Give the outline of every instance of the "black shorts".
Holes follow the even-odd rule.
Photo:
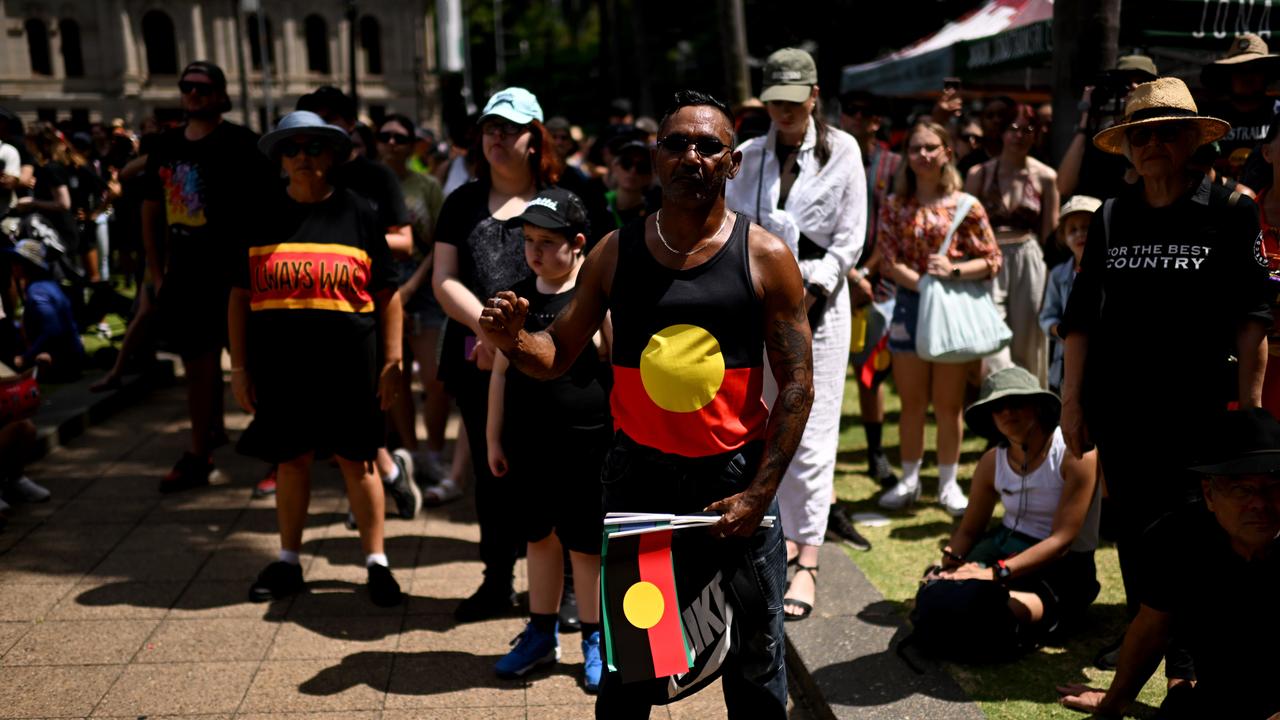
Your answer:
[[[230,285],[198,280],[176,272],[166,276],[156,301],[156,306],[161,336],[171,350],[185,357],[220,352],[227,344],[227,320]]]
[[[384,419],[376,393],[376,381],[371,370],[328,376],[304,364],[292,371],[282,368],[273,373],[251,373],[254,383],[256,410],[253,420],[236,445],[239,452],[274,464],[289,461],[313,451],[319,458],[336,456],[353,461],[372,461],[384,442]]]
[[[541,432],[538,439],[528,435],[522,443],[517,432],[508,434],[516,443],[505,442],[510,472],[496,481],[509,483],[512,501],[517,504],[522,536],[529,542],[541,541],[554,531],[562,545],[574,552],[597,555],[601,552],[603,527],[602,494],[600,478],[604,457],[612,441],[612,431],[606,427],[591,429],[572,429],[557,433],[548,440]]]

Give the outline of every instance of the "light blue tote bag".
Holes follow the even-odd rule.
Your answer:
[[[923,274],[918,283],[919,303],[916,338],[916,353],[921,358],[930,362],[961,363],[987,356],[1006,347],[1011,341],[1012,333],[999,314],[992,299],[988,281],[945,279]],[[947,254],[956,231],[977,200],[972,195],[961,193],[952,224],[938,254]]]

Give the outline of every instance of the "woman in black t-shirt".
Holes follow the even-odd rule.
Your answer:
[[[35,159],[35,186],[30,197],[19,198],[11,212],[19,214],[38,213],[58,234],[62,252],[69,256],[74,256],[78,246],[75,224],[71,214],[72,200],[69,188],[70,170],[70,148],[61,133],[49,123],[42,123],[31,130],[27,144]]]
[[[510,613],[514,600],[511,578],[521,539],[514,526],[512,500],[503,494],[487,468],[485,436],[489,374],[493,366],[494,350],[477,340],[482,301],[532,275],[524,259],[524,239],[521,227],[508,227],[506,221],[520,214],[539,189],[558,181],[560,165],[535,95],[515,86],[492,95],[479,119],[483,152],[477,166],[477,181],[460,187],[446,199],[437,225],[432,279],[434,292],[449,318],[442,347],[439,375],[459,405],[473,460],[476,483],[477,512],[481,533],[480,549],[485,568],[485,582],[479,590],[456,609],[458,620],[469,621]]]
[[[401,591],[388,567],[383,545],[384,491],[373,462],[382,443],[383,413],[400,390],[402,313],[390,251],[372,206],[352,192],[334,188],[327,179],[336,157],[346,157],[351,145],[346,133],[306,110],[288,114],[277,129],[260,139],[259,148],[282,165],[290,180],[283,197],[254,215],[266,224],[250,237],[230,299],[228,320],[232,361],[232,388],[238,403],[255,417],[238,444],[239,451],[278,465],[276,500],[282,547],[278,561],[267,566],[250,589],[251,601],[270,601],[299,591],[304,586],[298,557],[309,499],[310,468],[315,457],[334,456],[342,473],[365,553],[371,599],[379,606],[399,604]]]

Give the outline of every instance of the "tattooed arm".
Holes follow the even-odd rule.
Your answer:
[[[814,398],[812,378],[812,337],[805,310],[803,282],[796,261],[782,240],[753,225],[749,236],[751,269],[757,292],[762,299],[766,349],[770,365],[779,391],[768,420],[762,460],[752,484],[743,492],[712,504],[707,510],[722,512],[723,516],[711,530],[723,536],[749,536],[757,529],[799,444]]]

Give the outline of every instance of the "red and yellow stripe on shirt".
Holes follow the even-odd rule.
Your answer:
[[[249,251],[251,311],[281,309],[309,309],[356,313],[369,313],[375,310],[374,300],[368,289],[371,265],[370,256],[361,249],[343,245],[319,243],[281,243],[275,245],[252,247]]]

